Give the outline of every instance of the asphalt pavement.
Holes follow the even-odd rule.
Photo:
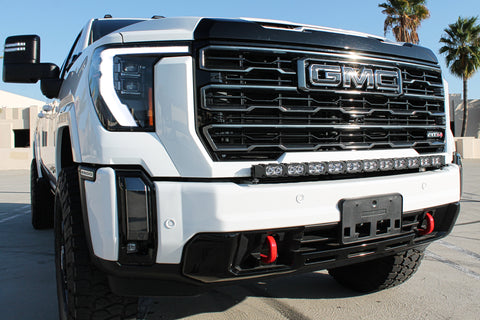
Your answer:
[[[196,297],[176,297],[142,298],[139,309],[144,319],[341,319],[347,320],[360,319],[480,319],[480,160],[466,160],[464,171],[464,189],[461,212],[453,232],[447,237],[430,245],[419,271],[407,282],[395,288],[371,294],[358,294],[339,285],[324,271],[235,286],[224,287]],[[29,171],[0,171],[0,319],[58,319],[54,267],[53,230],[34,231],[30,223]]]

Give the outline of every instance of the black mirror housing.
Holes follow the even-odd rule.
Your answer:
[[[59,77],[59,68],[55,64],[47,63],[40,63],[40,37],[36,35],[24,35],[20,36],[12,36],[7,38],[5,42],[5,48],[3,66],[3,82],[24,83],[35,83],[41,79],[53,79]]]
[[[33,64],[40,63],[40,37],[37,35],[24,35],[20,36],[11,36],[7,38],[5,42],[4,63],[11,64]]]
[[[55,79],[43,79],[42,78],[40,87],[43,95],[50,99],[57,98],[58,98],[60,90],[62,84],[62,80],[58,78]]]
[[[20,83],[35,83],[41,79],[50,79],[59,77],[59,69],[56,65],[49,63],[23,64],[25,63],[17,64],[8,64],[4,62],[3,73],[3,82]]]

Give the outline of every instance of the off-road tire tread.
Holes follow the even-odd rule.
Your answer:
[[[109,287],[107,276],[93,265],[90,258],[86,240],[82,215],[78,175],[76,167],[62,169],[58,180],[56,198],[56,207],[62,214],[61,220],[64,226],[63,233],[65,244],[65,261],[67,273],[67,293],[68,291],[67,319],[136,319],[138,304],[138,298],[128,297],[122,297],[114,294]],[[60,300],[62,295],[58,292]]]
[[[36,159],[32,159],[30,170],[31,214],[31,223],[34,229],[40,230],[43,229],[49,229],[53,227],[54,221],[54,197],[50,189],[48,181],[45,177],[41,178],[38,177]]]
[[[416,272],[420,265],[424,255],[424,249],[410,249],[391,256],[384,257],[377,259],[361,263],[327,270],[329,274],[339,283],[348,288],[361,292],[369,292],[378,291],[396,286],[406,281]]]

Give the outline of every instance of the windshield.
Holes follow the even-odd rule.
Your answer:
[[[92,25],[92,36],[91,41],[94,42],[106,35],[111,33],[117,30],[136,23],[146,21],[142,19],[107,19],[103,20],[95,20]]]

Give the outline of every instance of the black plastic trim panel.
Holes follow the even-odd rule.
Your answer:
[[[357,263],[390,255],[416,247],[425,246],[433,241],[446,236],[451,231],[459,213],[459,202],[446,205],[402,214],[401,230],[398,234],[386,237],[382,235],[377,238],[353,243],[342,244],[340,237],[341,229],[337,223],[333,224],[273,230],[265,230],[231,233],[214,233],[198,234],[188,242],[184,249],[183,266],[183,273],[187,276],[206,283],[211,283],[260,277],[284,273],[326,269]],[[273,264],[266,264],[261,261],[260,254],[266,249],[262,246],[267,235],[272,235],[276,239],[278,251],[278,258]],[[418,234],[418,229],[422,224],[424,215],[428,210],[435,218],[435,230],[430,234],[424,235]]]
[[[294,44],[304,46],[322,47],[326,48],[358,51],[407,58],[415,60],[420,60],[434,64],[439,62],[431,50],[416,45],[385,42],[378,38],[353,35],[309,29],[308,28],[303,31],[287,30],[287,25],[284,29],[266,28],[260,23],[243,20],[221,19],[202,19],[199,23],[195,31],[194,36],[195,40],[233,40],[262,43]]]

